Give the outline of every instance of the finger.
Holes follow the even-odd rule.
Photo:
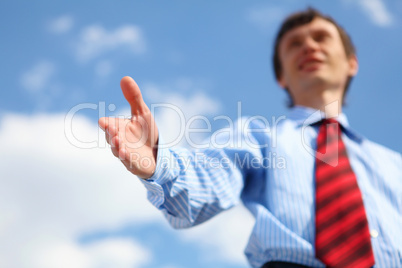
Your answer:
[[[108,120],[108,124],[104,131],[105,131],[105,138],[108,144],[109,144],[113,147],[114,147],[116,143],[113,140],[118,134],[119,125],[117,123],[114,119],[110,118],[107,118],[111,120],[111,122],[109,121]],[[114,123],[111,123],[112,121]]]
[[[124,144],[121,143],[121,140],[119,136],[115,136],[110,140],[111,142],[111,150],[114,156],[120,159],[121,160],[119,155],[119,151],[120,151],[123,146],[124,148]]]
[[[119,147],[117,147],[113,146],[112,148],[111,146],[111,150],[113,154],[116,158],[119,158]]]
[[[105,136],[105,138],[107,142],[111,147],[112,148],[114,148],[118,146],[116,142],[116,136],[111,136],[110,134],[106,133]]]
[[[105,133],[105,139],[108,144],[111,145],[111,143],[110,139],[111,139],[109,134],[106,132]]]
[[[103,117],[99,119],[98,122],[99,127],[104,131],[105,131],[109,124],[109,118],[105,117]]]
[[[133,173],[133,174],[138,175],[139,169],[140,171],[139,166],[137,162],[129,161],[128,160],[129,159],[124,160],[121,160],[121,161],[127,169],[128,170]]]
[[[110,143],[108,143],[112,146],[110,147],[117,148],[120,146],[120,140],[118,136],[111,136],[110,139]]]
[[[110,137],[111,138],[117,135],[118,135],[119,129],[119,125],[117,124],[115,125],[109,124],[108,128],[106,130],[107,133]]]
[[[106,133],[108,133],[110,134],[113,129],[113,132],[114,130],[113,135],[114,133],[118,127],[118,123],[116,119],[115,118],[107,117],[103,117],[98,120],[99,127]]]
[[[138,172],[139,174],[141,170],[138,159],[138,155],[136,154],[133,155],[135,156],[130,155],[126,149],[125,148],[121,148],[119,151],[119,156],[121,161],[129,171],[136,175],[138,175]]]
[[[121,161],[124,162],[126,159],[127,152],[126,148],[122,147],[120,147],[118,151],[118,156]]]
[[[138,86],[134,80],[130,77],[126,76],[121,79],[121,81],[120,85],[124,96],[130,105],[131,109],[131,114],[134,115],[139,115],[143,114],[149,110],[147,106],[143,100],[141,92]]]

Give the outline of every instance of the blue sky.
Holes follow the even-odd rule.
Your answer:
[[[127,114],[128,108],[119,88],[119,80],[128,74],[138,82],[147,103],[168,102],[180,107],[186,117],[199,114],[209,117],[224,115],[234,118],[238,115],[238,102],[242,102],[242,115],[261,115],[267,118],[286,114],[286,96],[274,80],[271,65],[271,55],[273,39],[282,18],[288,13],[311,5],[332,16],[349,32],[357,48],[360,68],[350,90],[345,111],[353,128],[368,138],[397,151],[402,152],[401,130],[402,68],[402,2],[397,0],[281,1],[116,1],[112,2],[86,1],[17,1],[3,0],[0,4],[1,59],[0,64],[0,216],[0,266],[17,267],[139,267],[248,267],[242,252],[252,227],[252,217],[240,206],[193,230],[177,231],[169,228],[163,218],[148,202],[142,185],[122,167],[106,148],[96,124],[104,105],[107,114]],[[167,113],[158,113],[157,120],[165,136],[174,137],[177,120]],[[221,126],[214,122],[213,130]]]

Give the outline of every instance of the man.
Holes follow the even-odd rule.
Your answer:
[[[161,210],[174,228],[185,228],[204,222],[218,213],[235,205],[241,200],[257,219],[245,252],[252,267],[372,267],[402,267],[402,162],[401,155],[374,143],[359,135],[349,126],[346,116],[341,112],[343,100],[351,80],[358,70],[358,64],[353,45],[347,34],[335,21],[312,8],[289,16],[284,22],[275,41],[274,66],[277,82],[287,91],[292,101],[292,107],[286,120],[280,122],[274,131],[260,131],[267,126],[256,120],[240,119],[233,137],[220,136],[221,145],[228,137],[236,142],[222,149],[215,148],[193,151],[181,148],[163,148],[163,133],[158,133],[155,123],[136,83],[130,77],[124,77],[121,82],[123,94],[131,106],[132,120],[101,118],[99,123],[112,147],[113,154],[120,159],[129,171],[141,178],[148,191],[148,199]],[[287,165],[280,167],[266,165],[268,157],[272,155],[284,158]],[[196,157],[200,153],[211,162],[199,163]],[[217,159],[222,164],[218,168],[208,164]]]

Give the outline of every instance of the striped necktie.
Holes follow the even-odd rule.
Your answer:
[[[374,257],[371,245],[369,230],[365,211],[360,191],[356,179],[356,177],[350,165],[345,146],[341,138],[341,128],[339,122],[333,119],[326,119],[321,122],[317,140],[316,165],[315,171],[316,183],[316,238],[315,243],[316,257],[329,267],[340,267],[344,268],[351,267],[370,267],[374,265]]]

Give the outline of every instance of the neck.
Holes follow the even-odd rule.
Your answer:
[[[312,108],[324,112],[327,118],[335,117],[342,113],[342,95],[338,93],[340,91],[324,91],[319,94],[314,94],[312,95],[308,94],[304,94],[301,97],[294,100],[294,104]]]

